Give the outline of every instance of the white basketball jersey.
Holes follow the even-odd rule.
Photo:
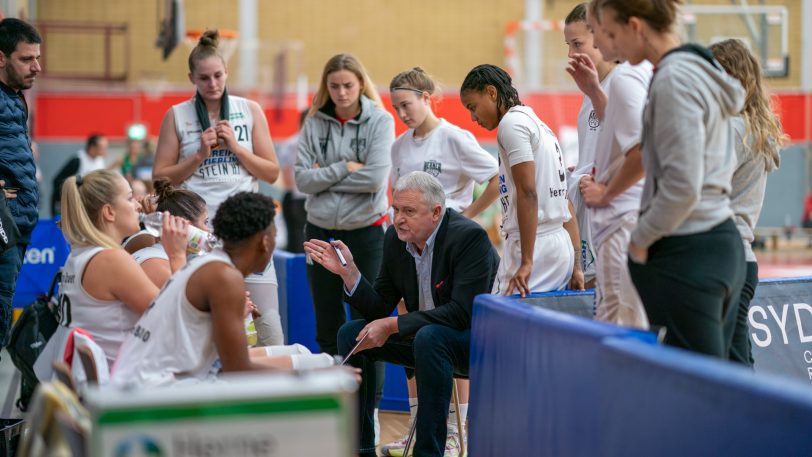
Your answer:
[[[231,195],[241,191],[258,191],[258,180],[249,173],[239,161],[236,155],[221,141],[211,154],[184,183],[183,187],[193,191],[206,200],[209,214],[209,221],[213,219],[220,204]],[[180,144],[180,160],[184,160],[198,152],[200,146],[201,126],[197,118],[193,98],[173,107],[176,129]],[[229,95],[229,121],[239,145],[253,152],[252,139],[253,118],[248,100],[243,98]],[[211,125],[216,125],[217,119],[210,119]]]
[[[426,136],[422,138],[414,138],[414,129],[410,129],[399,137],[392,145],[392,165],[391,184],[394,185],[400,177],[414,171],[424,171],[436,177],[440,182],[446,192],[446,207],[461,212],[473,202],[474,184],[486,182],[498,173],[497,161],[491,154],[482,148],[471,133],[441,119],[439,125]]]
[[[73,247],[63,269],[61,285],[60,306],[61,324],[70,327],[80,327],[90,333],[95,341],[104,351],[108,361],[112,362],[125,338],[132,330],[140,316],[121,301],[113,300],[109,301],[93,298],[85,291],[81,283],[87,265],[93,257],[106,248],[99,247]]]
[[[186,295],[186,289],[191,276],[203,266],[213,262],[221,262],[233,265],[227,254],[220,249],[216,249],[209,254],[197,257],[172,276],[155,300],[145,312],[123,344],[113,369],[112,381],[117,384],[133,383],[150,386],[167,385],[185,379],[202,381],[209,378],[213,364],[218,355],[213,338],[212,313],[199,310],[190,303]]]
[[[141,249],[133,253],[132,256],[136,261],[139,265],[142,264],[148,260],[155,259],[159,259],[169,261],[168,255],[163,247],[159,242],[155,244]]]
[[[499,146],[499,178],[500,202],[503,212],[502,233],[507,236],[512,235],[518,236],[519,230],[516,202],[516,187],[510,170],[512,166],[532,160],[535,164],[535,180],[538,203],[538,223],[537,234],[549,233],[561,227],[563,223],[570,219],[567,196],[566,171],[560,146],[553,132],[537,117],[532,108],[525,106],[514,106],[508,110],[499,123],[497,138]]]

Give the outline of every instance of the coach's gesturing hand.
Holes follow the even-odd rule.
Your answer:
[[[319,264],[329,271],[342,277],[347,290],[352,290],[357,282],[360,273],[354,262],[352,254],[347,246],[341,240],[336,240],[328,242],[316,239],[312,239],[304,243],[304,250],[306,254],[310,256],[311,260]],[[347,265],[343,265],[335,249],[340,250]]]

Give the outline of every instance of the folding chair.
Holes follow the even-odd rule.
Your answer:
[[[53,366],[54,374],[55,378],[61,382],[73,392],[76,393],[77,391],[77,387],[70,368],[68,365],[63,362],[59,361],[54,361]]]
[[[85,373],[88,385],[98,385],[99,381],[99,375],[96,362],[93,353],[89,347],[85,345],[77,345],[76,350]]]
[[[85,432],[79,424],[64,411],[56,411],[54,418],[57,426],[69,448],[73,457],[87,457],[87,437]]]
[[[38,387],[32,399],[30,411],[26,417],[26,425],[27,431],[23,435],[16,455],[24,456],[65,455],[82,456],[87,454],[80,451],[83,446],[86,450],[87,437],[91,426],[89,414],[80,402],[77,394],[66,385],[63,379],[69,379],[67,366],[55,364],[54,370],[58,380],[42,382]],[[60,418],[59,413],[65,416]]]
[[[458,430],[460,437],[460,456],[466,456],[466,452],[465,445],[466,441],[465,430],[465,425],[461,417],[459,398],[457,387],[457,378],[454,378],[452,384],[452,400],[454,404]],[[408,456],[413,443],[414,436],[416,431],[417,420],[414,420],[411,425],[408,436],[406,441],[403,455]]]
[[[92,339],[92,337],[82,330],[77,328],[71,333],[73,345],[72,372],[79,388],[83,390],[86,385],[103,385],[109,382],[110,372],[105,354],[101,347]]]

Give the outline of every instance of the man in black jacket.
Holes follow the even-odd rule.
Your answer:
[[[484,230],[478,225],[452,210],[445,210],[445,195],[441,184],[426,172],[412,172],[402,177],[394,187],[394,225],[386,232],[382,267],[373,285],[357,271],[351,253],[341,241],[311,240],[305,243],[305,252],[328,270],[342,277],[348,302],[365,318],[346,323],[338,332],[339,354],[347,355],[360,340],[359,346],[349,362],[363,371],[360,392],[360,455],[375,455],[373,413],[375,393],[375,372],[372,362],[381,360],[414,368],[418,390],[417,434],[415,456],[442,456],[445,448],[446,422],[454,374],[468,375],[472,303],[475,296],[490,291],[500,261]],[[402,298],[409,313],[396,317],[389,317]],[[345,265],[337,252],[341,251]]]

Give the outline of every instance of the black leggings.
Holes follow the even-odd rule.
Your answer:
[[[733,221],[729,219],[709,230],[698,234],[665,237],[654,243],[648,250],[648,260],[644,265],[628,260],[631,276],[641,298],[652,326],[665,326],[667,331],[664,343],[698,352],[727,359],[732,340],[732,328],[726,333],[724,323],[729,314],[737,312],[740,293],[744,282],[746,264],[740,235]]]
[[[338,331],[346,320],[343,283],[341,277],[328,271],[316,262],[306,268],[315,310],[316,330],[316,339],[321,351],[333,355],[338,354],[337,339]],[[307,222],[305,226],[305,240],[316,239],[327,241],[331,237],[347,245],[361,274],[372,283],[378,275],[382,261],[384,233],[383,226],[373,226],[352,230],[327,230]],[[385,362],[375,362],[376,380],[376,408],[379,404],[383,393]],[[363,319],[360,314],[350,306],[351,319]]]
[[[748,321],[750,304],[758,284],[758,264],[755,262],[746,262],[746,278],[738,302],[738,306],[735,312],[730,313],[729,317],[726,322],[726,332],[732,333],[732,344],[729,353],[729,360],[736,362],[752,367],[754,362],[752,355]]]

